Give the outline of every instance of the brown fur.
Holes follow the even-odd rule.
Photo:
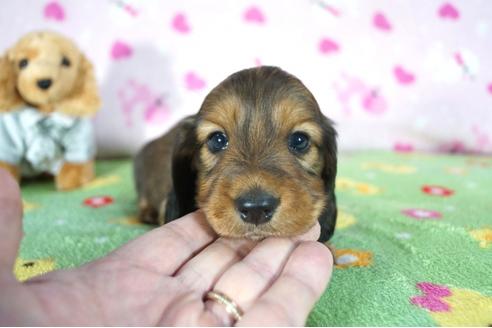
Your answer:
[[[221,236],[259,238],[270,236],[292,236],[307,231],[318,219],[322,226],[322,241],[332,236],[336,218],[336,207],[334,191],[334,181],[336,173],[336,147],[335,132],[330,121],[323,116],[312,94],[297,78],[275,67],[262,67],[241,71],[232,75],[209,93],[197,115],[188,118],[169,133],[147,145],[136,158],[135,174],[140,203],[146,205],[142,213],[148,214],[154,212],[158,218],[165,218],[167,222],[196,208],[203,209],[211,226]],[[248,224],[241,220],[235,207],[235,200],[246,192],[255,189],[261,189],[281,201],[270,221],[260,225]],[[305,154],[293,153],[287,146],[289,135],[294,132],[304,132],[310,136],[311,146]],[[210,133],[220,131],[228,135],[228,149],[218,153],[211,153],[206,146]]]
[[[71,190],[77,188],[86,184],[91,181],[94,177],[94,166],[93,161],[82,163],[64,163],[60,171],[56,177],[56,185],[58,190]]]
[[[29,33],[22,38],[0,58],[0,112],[16,111],[19,107],[28,105],[37,108],[40,112],[48,114],[55,111],[68,115],[78,117],[92,117],[100,107],[100,100],[92,66],[72,41],[61,35],[53,32],[44,31]],[[81,186],[91,180],[94,175],[92,162],[86,163],[65,163],[57,179],[57,186],[63,190],[71,189]],[[49,90],[41,90],[36,85],[37,80],[47,78],[52,79],[53,83]],[[16,172],[19,179],[19,169],[7,163],[0,163],[0,167],[11,166],[11,172]],[[24,68],[19,68],[19,62],[24,59],[28,59],[28,65]],[[70,66],[61,66],[62,58],[68,58]]]

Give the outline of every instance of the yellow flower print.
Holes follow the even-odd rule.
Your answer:
[[[367,170],[378,170],[382,172],[394,174],[410,174],[415,173],[417,169],[415,167],[406,165],[391,164],[374,162],[368,162],[362,164],[362,169]]]
[[[342,269],[352,267],[366,267],[372,264],[373,255],[372,252],[360,250],[346,249],[335,249],[336,267]]]
[[[356,218],[351,214],[343,210],[339,210],[338,212],[336,225],[336,229],[343,229],[353,225],[356,223]]]
[[[483,229],[478,229],[470,231],[470,235],[479,242],[480,247],[485,248],[486,248],[492,244],[492,229],[490,228],[481,228]]]
[[[27,260],[19,258],[17,258],[14,267],[14,274],[19,281],[24,281],[30,278],[46,273],[55,269],[55,264],[54,260],[50,259]]]
[[[361,182],[350,179],[348,178],[340,177],[336,179],[336,186],[337,190],[346,191],[352,190],[354,193],[364,195],[373,195],[377,194],[381,192],[380,188],[374,185]]]

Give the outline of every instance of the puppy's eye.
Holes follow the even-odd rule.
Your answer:
[[[310,140],[308,135],[302,132],[293,132],[289,137],[288,141],[288,145],[290,150],[298,153],[305,153],[308,149],[310,145]]]
[[[222,132],[213,132],[209,137],[207,143],[207,145],[209,149],[212,153],[216,153],[223,150],[227,148],[228,144],[228,140],[226,135]]]
[[[61,63],[62,66],[69,67],[71,66],[71,62],[70,61],[67,57],[63,57]]]
[[[22,59],[21,59],[18,64],[18,67],[21,69],[23,69],[28,66],[28,59],[24,59],[26,58]]]

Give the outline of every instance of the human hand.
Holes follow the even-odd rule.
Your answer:
[[[13,275],[12,271],[22,235],[21,219],[22,211],[18,186],[8,173],[0,169],[0,291],[0,325],[138,325],[142,326],[161,325],[171,326],[178,325],[235,325],[239,326],[264,325],[303,325],[312,307],[326,287],[332,271],[333,259],[327,247],[315,241],[319,235],[319,226],[315,226],[307,233],[294,239],[284,238],[268,238],[259,242],[247,240],[218,238],[208,225],[202,212],[195,212],[149,232],[100,259],[75,269],[54,271],[22,283],[18,282]],[[241,321],[234,323],[223,306],[211,301],[203,301],[204,295],[212,289],[225,294],[235,301],[244,312]]]

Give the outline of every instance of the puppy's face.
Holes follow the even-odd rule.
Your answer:
[[[196,134],[199,146],[198,163],[197,204],[204,210],[211,225],[219,235],[234,237],[246,237],[256,239],[268,236],[290,236],[302,233],[314,225],[330,200],[336,168],[336,148],[335,133],[329,121],[322,114],[313,96],[299,80],[278,68],[264,67],[239,72],[231,76],[212,91],[205,100],[199,113]]]
[[[14,67],[17,76],[16,89],[25,101],[33,105],[38,106],[56,102],[66,96],[73,88],[79,69],[81,59],[81,55],[74,45],[68,40],[56,34],[47,32],[38,32],[29,34],[20,40],[16,46],[9,53],[9,59]]]

